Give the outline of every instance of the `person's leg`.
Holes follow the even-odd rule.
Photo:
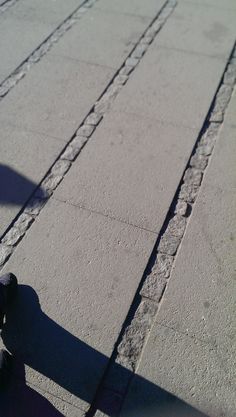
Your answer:
[[[4,319],[8,306],[15,294],[17,289],[17,279],[14,274],[10,273],[8,273],[0,277],[0,329],[2,328]]]
[[[1,351],[0,349],[0,388],[5,388],[3,387],[7,384],[9,376],[10,376],[10,372],[12,364],[12,357],[7,351],[2,349]]]

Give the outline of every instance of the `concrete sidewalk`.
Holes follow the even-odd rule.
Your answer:
[[[233,321],[235,284],[235,194],[235,96],[233,92],[236,76],[235,45],[236,7],[233,1],[217,2],[172,1],[106,0],[33,3],[29,0],[18,0],[0,13],[1,49],[6,57],[0,66],[0,115],[1,227],[0,262],[3,272],[10,271],[17,275],[20,283],[17,299],[9,311],[2,334],[3,344],[14,356],[14,379],[5,393],[1,393],[0,417],[26,417],[48,415],[57,417],[102,416],[139,417],[176,416],[235,416],[235,327]]]

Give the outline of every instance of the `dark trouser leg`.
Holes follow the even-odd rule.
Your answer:
[[[4,317],[6,313],[9,304],[16,293],[17,287],[17,279],[14,274],[10,273],[9,273],[0,277],[0,329],[2,328],[3,324]]]

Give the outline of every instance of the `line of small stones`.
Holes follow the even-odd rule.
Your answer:
[[[0,7],[0,15],[10,8],[11,7],[15,5],[19,0],[6,0]]]
[[[0,85],[0,101],[5,97],[12,88],[24,77],[34,64],[38,62],[65,33],[89,10],[98,0],[86,0],[80,6],[53,31],[47,39],[40,44],[38,48],[33,51],[22,64],[11,73]],[[10,0],[12,2],[12,6],[17,0]],[[1,13],[1,7],[0,10]]]
[[[0,269],[6,263],[25,234],[27,230],[32,224],[67,172],[103,118],[104,115],[109,109],[117,95],[123,86],[128,80],[131,73],[138,64],[151,43],[173,10],[176,4],[175,0],[168,0],[164,6],[146,30],[129,55],[125,62],[120,68],[107,88],[95,104],[83,122],[77,130],[62,152],[31,197],[2,237],[0,241]]]
[[[131,318],[126,319],[130,325],[125,323],[107,371],[94,408],[96,410],[95,417],[118,416],[131,381],[134,376],[140,362],[142,353],[154,322],[171,274],[172,268],[188,222],[202,182],[203,176],[213,151],[214,146],[224,119],[225,112],[233,92],[236,80],[236,46],[235,46],[228,63],[208,117],[203,129],[198,139],[172,204],[161,233],[158,239],[130,311]]]

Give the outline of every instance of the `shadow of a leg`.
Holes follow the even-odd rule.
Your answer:
[[[7,324],[3,327],[2,337],[7,348],[12,353],[19,363],[25,364],[42,374],[77,397],[90,404],[94,399],[98,386],[110,359],[74,336],[60,326],[43,313],[40,307],[38,296],[32,288],[24,285],[20,285],[18,296],[7,315]],[[131,386],[129,398],[126,402],[122,417],[156,417],[160,416],[165,417],[203,417],[203,415],[175,397],[140,376],[136,375]],[[14,388],[16,392],[11,391],[12,399],[16,395],[24,402],[31,404],[39,403],[39,409],[45,406],[45,412],[41,411],[41,416],[60,417],[53,408],[51,414],[47,414],[48,401],[43,402],[42,397],[30,388],[19,383],[19,386]],[[116,416],[120,407],[108,398],[98,404],[98,408],[107,415],[111,417]],[[116,384],[120,379],[121,383],[130,378],[132,372],[117,364],[114,369]],[[18,381],[23,381],[22,375],[15,370],[14,378]],[[22,417],[13,414],[3,414],[3,417]],[[24,417],[38,417],[37,415],[23,414]]]
[[[25,381],[24,370],[24,364],[21,364],[18,360],[13,360],[13,373],[17,374],[19,378],[12,379],[6,389],[0,392],[0,417],[64,417],[48,400],[33,389],[26,385]]]

